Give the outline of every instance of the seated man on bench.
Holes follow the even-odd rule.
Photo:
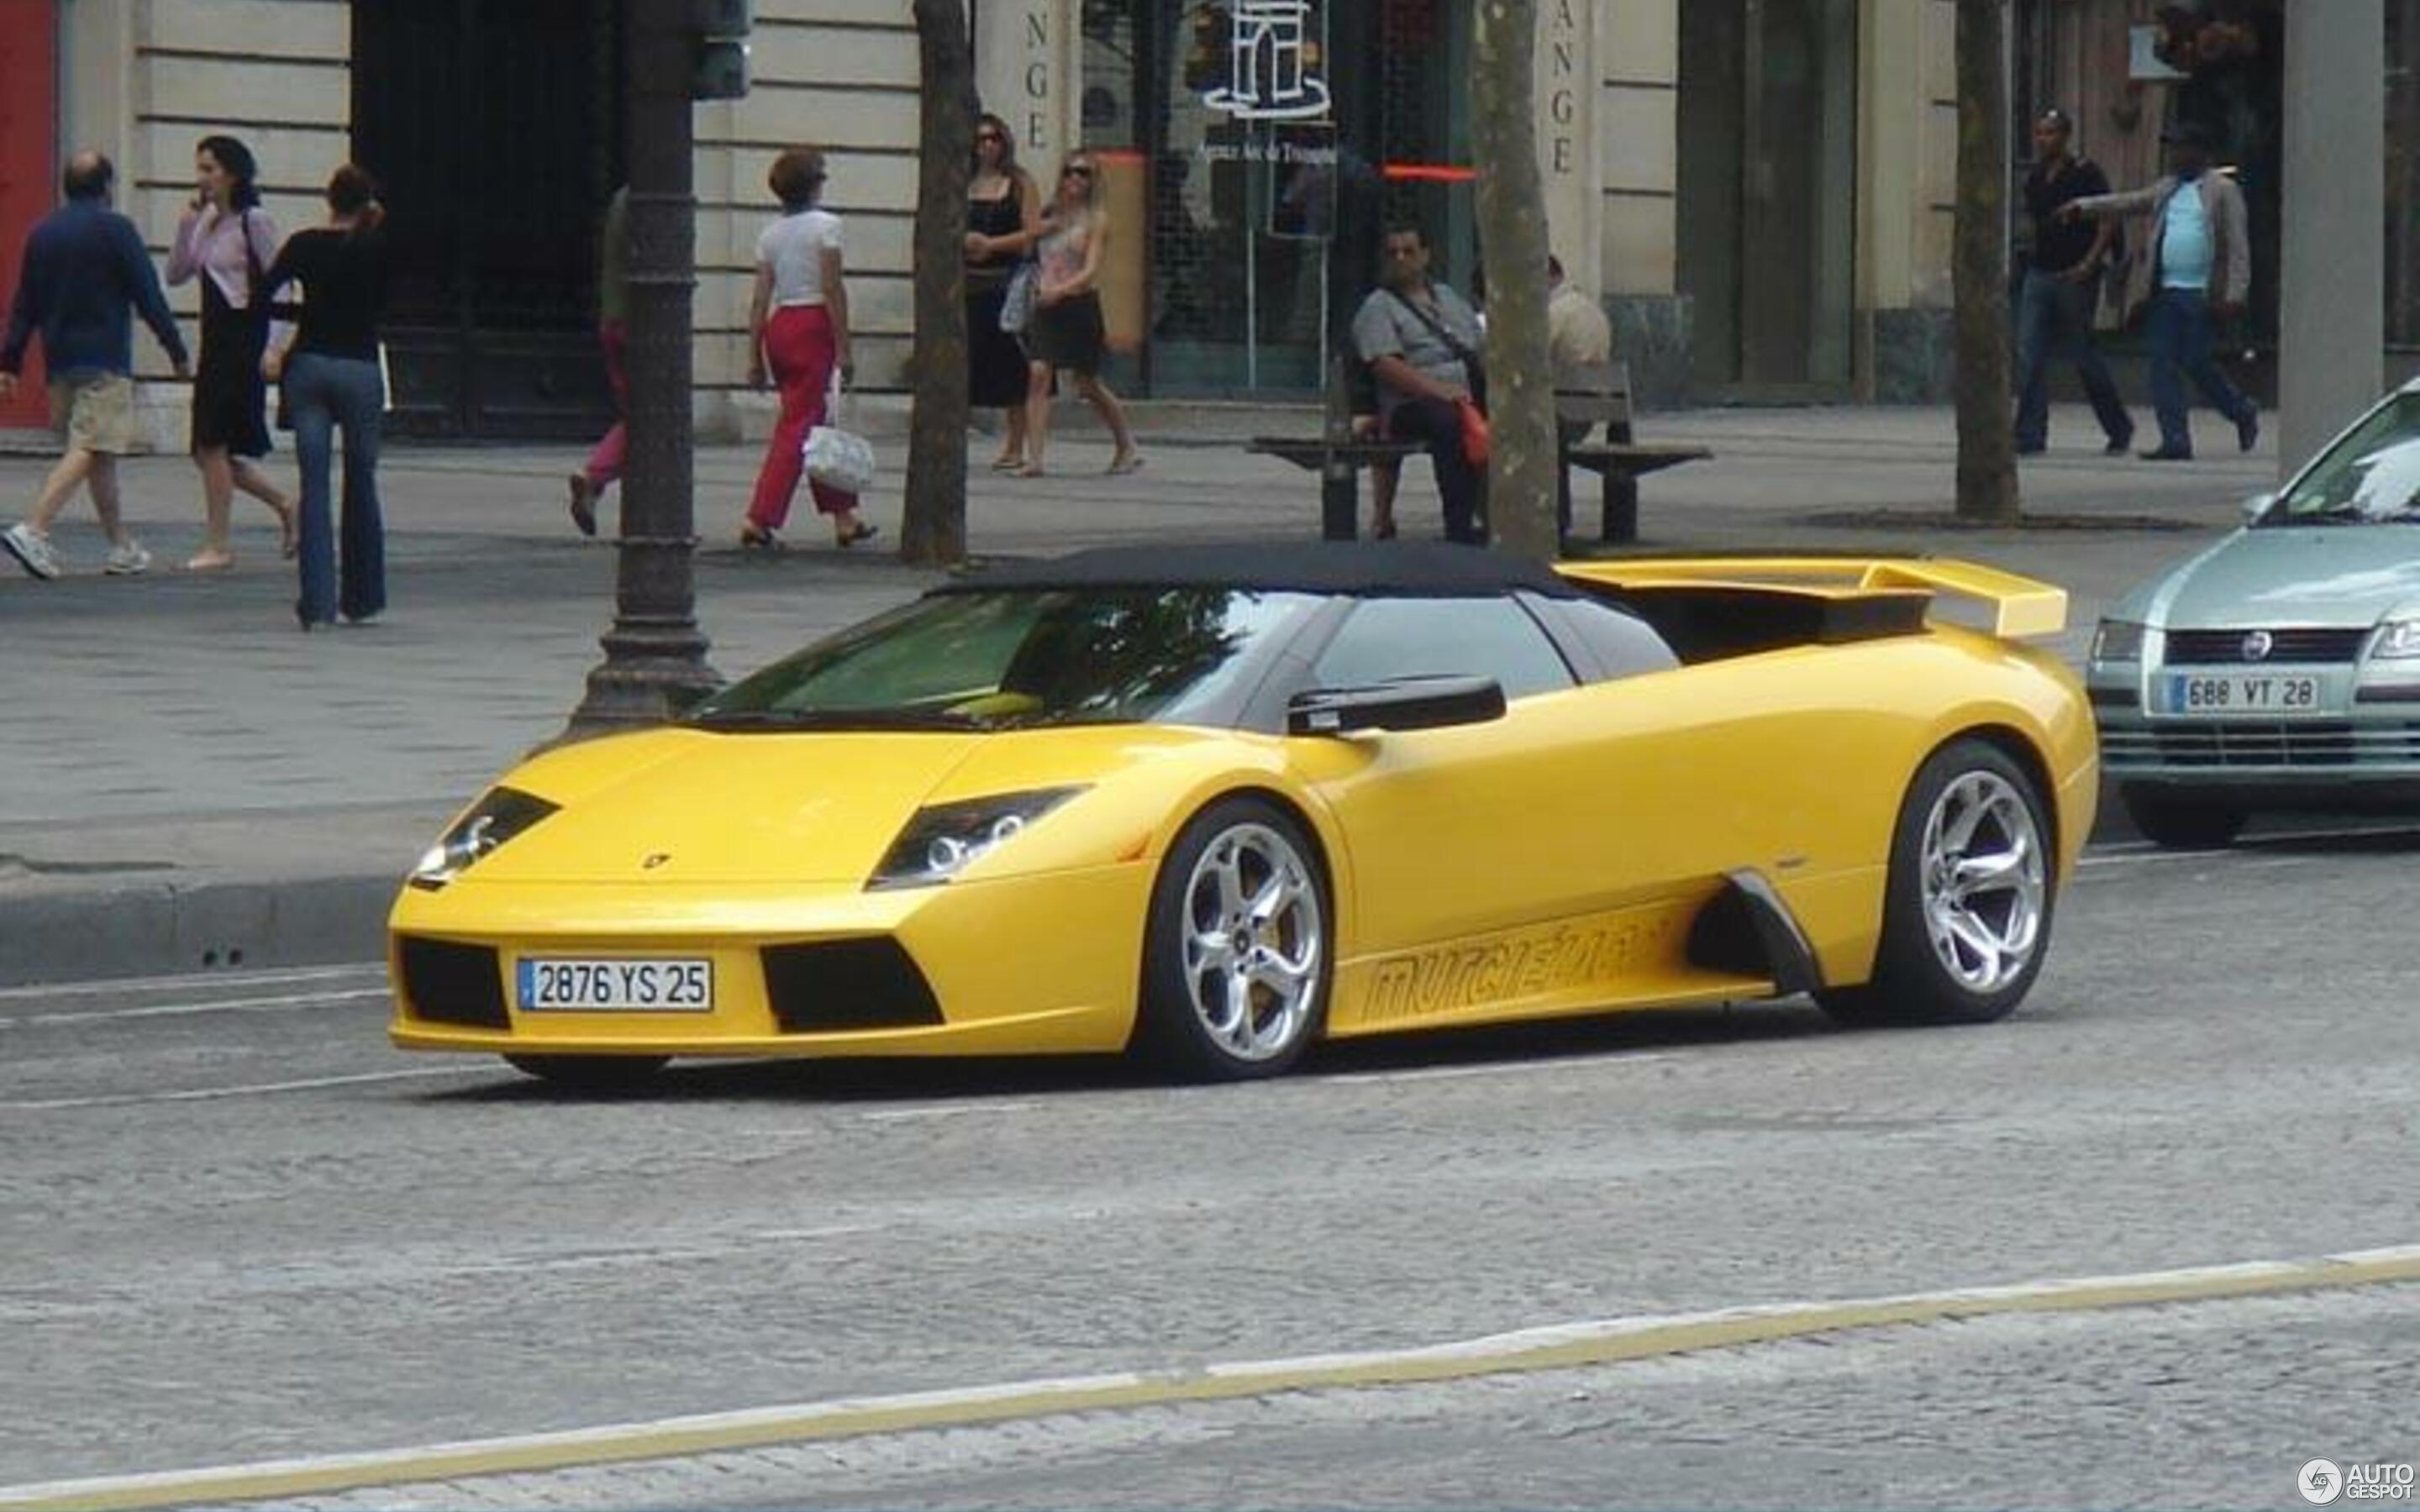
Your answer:
[[[1353,321],[1354,347],[1375,378],[1382,427],[1388,436],[1424,442],[1433,462],[1442,501],[1447,540],[1484,546],[1487,532],[1480,516],[1484,477],[1465,456],[1459,407],[1480,393],[1480,327],[1472,307],[1448,286],[1429,280],[1429,252],[1422,232],[1408,225],[1387,232],[1381,286],[1366,299]],[[1379,516],[1379,526],[1392,525],[1390,509]]]

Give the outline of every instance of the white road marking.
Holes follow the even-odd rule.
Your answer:
[[[1338,1085],[1380,1085],[1596,1068],[1610,1065],[1642,1064],[1670,1058],[1667,1054],[1660,1053],[1617,1053],[1582,1057],[1567,1057],[1527,1061],[1447,1066],[1388,1072],[1339,1072],[1305,1078],[1311,1082]]]
[[[497,1074],[493,1067],[482,1063],[445,1066],[205,1088],[54,1099],[0,1102],[0,1113],[37,1112],[222,1100],[319,1089],[330,1088],[452,1076]]]
[[[382,978],[387,968],[384,963],[365,963],[318,967],[249,972],[217,971],[144,978],[116,979],[0,987],[0,1002],[107,995],[135,995],[156,991],[190,991],[213,988],[253,988],[322,981],[375,974]]]
[[[332,992],[185,1003],[159,1004],[137,1008],[26,1015],[0,1019],[0,1030],[66,1025],[85,1025],[116,1021],[203,1015],[225,1012],[267,1012],[292,1011],[314,1006],[370,998],[388,999],[392,995],[389,987],[380,986]]]
[[[1012,1113],[1033,1110],[1043,1105],[1034,1101],[1016,1101],[928,1105],[880,1111],[864,1112],[857,1115],[861,1120],[875,1122],[898,1122],[981,1115]]]
[[[0,1507],[85,1512],[324,1495],[372,1487],[466,1480],[985,1423],[1320,1390],[1350,1390],[1588,1367],[1804,1337],[1998,1316],[2093,1311],[2420,1283],[2420,1244],[2286,1261],[2258,1261],[2081,1278],[2057,1278],[1869,1298],[1821,1300],[1579,1321],[1407,1348],[1222,1363],[1163,1372],[1117,1372],[817,1401],[396,1449],[299,1458],[209,1468],[0,1487]]]

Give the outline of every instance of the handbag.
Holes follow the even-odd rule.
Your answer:
[[[837,424],[844,390],[836,368],[828,393],[825,423],[813,426],[802,447],[804,469],[812,482],[842,493],[860,495],[870,489],[876,478],[876,456],[868,440]]]
[[[1002,333],[1021,334],[1030,323],[1038,284],[1038,265],[1032,259],[1019,264],[1012,275],[1004,292],[999,324]]]
[[[1461,447],[1466,459],[1474,469],[1487,466],[1492,447],[1492,433],[1486,416],[1476,403],[1466,399],[1455,403],[1460,427]]]

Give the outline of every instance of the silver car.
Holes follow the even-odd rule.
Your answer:
[[[2160,845],[2224,846],[2259,809],[2420,807],[2420,379],[2377,404],[2276,493],[2248,500],[2246,527],[2128,593],[2098,625],[2086,679],[2100,726],[2103,765],[2138,829]]]

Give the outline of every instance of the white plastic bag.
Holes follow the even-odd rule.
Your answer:
[[[825,422],[812,428],[802,448],[805,471],[814,482],[844,493],[859,496],[868,491],[875,481],[876,466],[874,449],[865,438],[838,424],[844,390],[836,368],[827,396]]]

